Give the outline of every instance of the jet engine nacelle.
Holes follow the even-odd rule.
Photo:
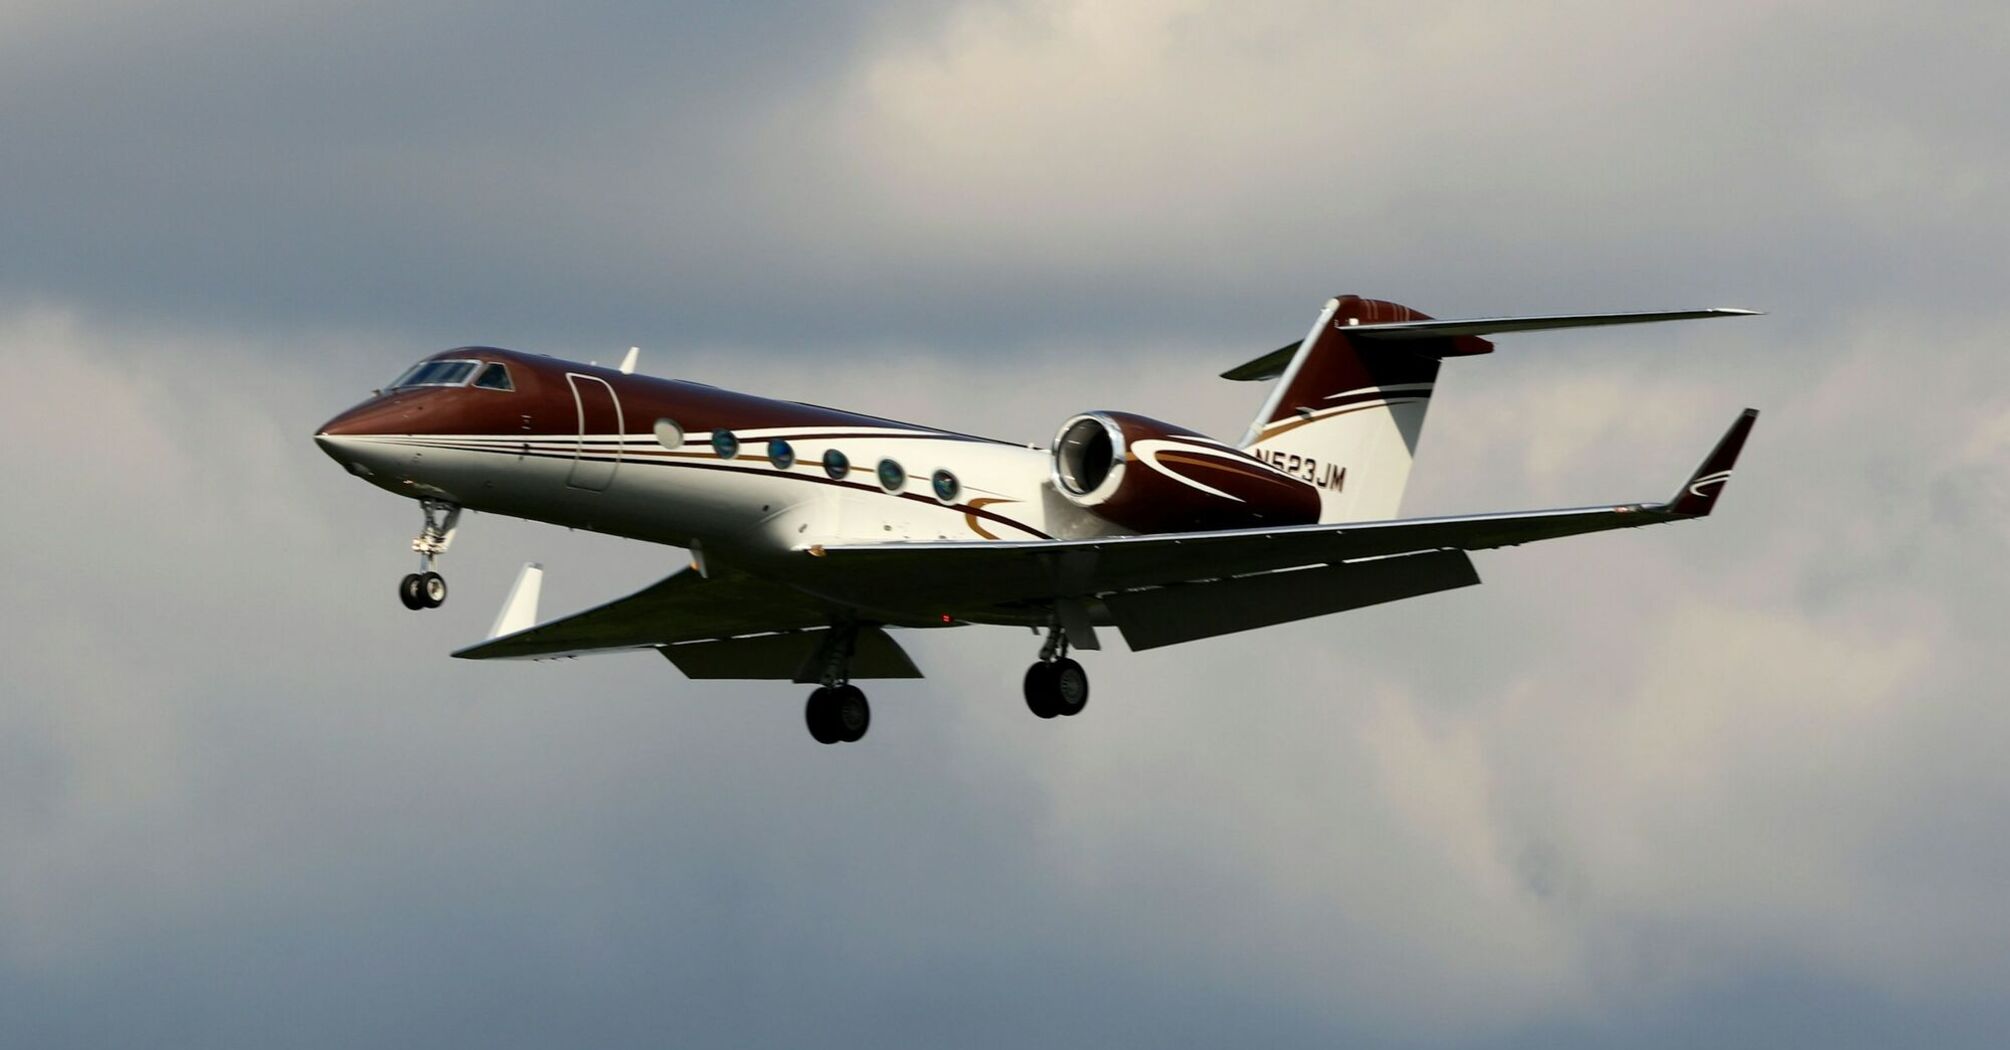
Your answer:
[[[1130,413],[1099,411],[1075,416],[1062,425],[1054,440],[1050,476],[1057,493],[1072,503],[1109,522],[1141,533],[1309,524],[1319,520],[1321,500],[1315,487],[1243,452],[1193,431]]]

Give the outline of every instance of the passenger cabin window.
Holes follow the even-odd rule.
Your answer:
[[[392,384],[391,390],[412,387],[445,387],[460,386],[466,383],[480,365],[480,361],[460,360],[437,360],[422,362],[409,370]]]
[[[842,479],[847,476],[850,470],[850,464],[847,455],[838,449],[833,448],[826,451],[822,459],[824,470],[831,479]]]
[[[772,465],[779,469],[788,470],[793,466],[796,456],[794,449],[788,441],[778,438],[770,441],[768,448],[768,456]]]
[[[906,483],[907,475],[904,468],[895,460],[889,458],[880,460],[877,467],[877,477],[882,488],[889,493],[898,493]]]
[[[500,363],[491,363],[484,367],[473,383],[473,386],[489,389],[505,391],[513,391],[513,386],[506,366]]]

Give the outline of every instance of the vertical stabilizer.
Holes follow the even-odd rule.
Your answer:
[[[1291,358],[1241,444],[1251,454],[1315,485],[1321,494],[1321,522],[1380,520],[1397,516],[1441,360],[1445,356],[1490,352],[1488,341],[1467,335],[1395,341],[1357,339],[1347,333],[1351,327],[1431,320],[1427,315],[1395,303],[1347,295],[1331,299]]]

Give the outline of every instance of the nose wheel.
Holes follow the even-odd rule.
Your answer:
[[[408,574],[399,584],[400,599],[407,609],[416,610],[439,607],[445,601],[448,591],[444,578],[436,572],[429,572]]]
[[[1029,667],[1024,678],[1024,694],[1028,708],[1037,716],[1044,719],[1074,716],[1083,710],[1089,698],[1089,684],[1086,672],[1079,663],[1066,656],[1067,644],[1065,633],[1057,627],[1051,630],[1049,638],[1042,649],[1040,661]]]
[[[454,535],[461,509],[457,504],[424,498],[420,502],[424,518],[423,527],[412,543],[412,550],[420,555],[421,571],[406,575],[399,583],[399,598],[406,608],[417,611],[442,606],[449,592],[446,581],[434,568],[435,559],[445,554]]]

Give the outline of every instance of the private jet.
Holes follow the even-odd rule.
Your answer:
[[[1022,684],[1026,706],[1042,719],[1080,715],[1089,699],[1089,677],[1070,652],[1098,650],[1107,627],[1141,651],[1478,584],[1468,552],[1586,533],[1697,519],[1711,514],[1758,414],[1744,409],[1690,478],[1666,501],[1403,520],[1397,514],[1442,361],[1493,352],[1486,335],[1754,314],[1723,309],[1440,320],[1388,301],[1345,295],[1330,299],[1305,337],[1222,373],[1230,381],[1273,381],[1247,432],[1233,443],[1131,412],[1098,410],[1067,417],[1045,449],[816,405],[636,374],[634,351],[616,368],[485,346],[436,353],[316,432],[318,446],[356,477],[418,503],[424,524],[412,544],[420,569],[399,581],[399,600],[412,611],[441,606],[448,586],[436,567],[470,508],[687,549],[691,565],[629,596],[543,623],[536,619],[542,567],[524,565],[486,639],[452,653],[463,659],[545,659],[648,648],[694,679],[768,679],[815,685],[804,710],[810,735],[823,744],[860,741],[872,718],[860,681],[921,677],[891,631],[983,624],[1031,628],[1042,641]]]

